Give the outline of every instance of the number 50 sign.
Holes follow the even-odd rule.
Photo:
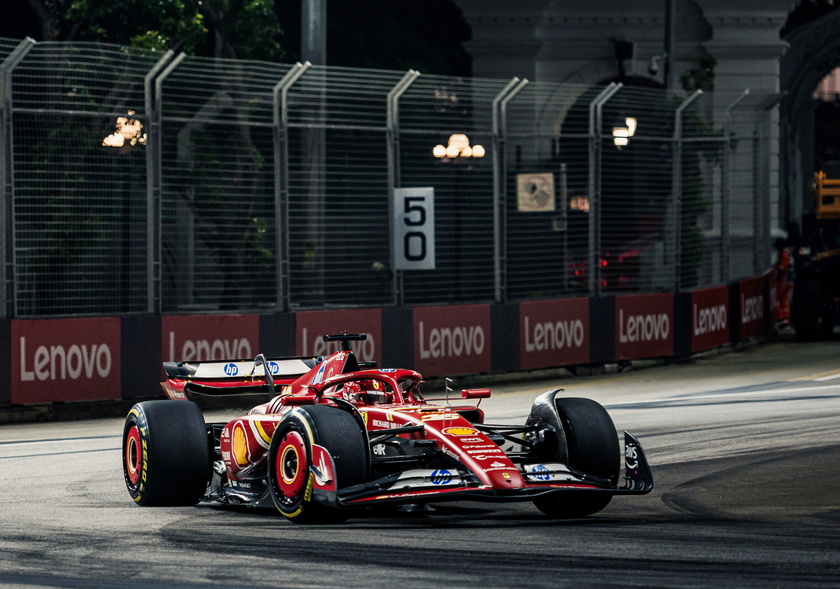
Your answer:
[[[430,186],[421,188],[394,188],[393,216],[394,266],[396,270],[420,270],[435,269],[434,189]]]

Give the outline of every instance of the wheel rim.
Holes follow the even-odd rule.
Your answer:
[[[305,441],[298,431],[291,431],[285,434],[281,442],[276,456],[275,469],[278,488],[282,496],[290,500],[298,497],[305,485],[308,468],[308,460]]]
[[[139,484],[141,477],[142,461],[140,432],[136,425],[132,425],[128,432],[126,437],[125,454],[126,473],[129,483],[133,486]]]

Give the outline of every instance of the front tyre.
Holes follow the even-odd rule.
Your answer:
[[[191,505],[197,503],[204,494],[211,475],[210,447],[205,423],[200,408],[192,402],[164,400],[141,402],[132,407],[125,421],[122,446],[123,470],[127,489],[134,502],[142,506]]]
[[[554,438],[554,458],[577,470],[609,481],[612,486],[617,486],[620,473],[620,453],[615,426],[607,411],[597,402],[583,398],[554,398],[561,430]],[[534,501],[535,506],[548,516],[559,518],[575,518],[587,516],[603,510],[612,499],[612,494],[605,492],[581,492],[558,493],[539,498]]]
[[[334,407],[323,405],[312,405],[296,408],[283,419],[275,430],[269,451],[268,481],[274,503],[282,515],[295,523],[338,523],[346,518],[345,512],[318,502],[315,496],[315,475],[313,471],[314,446],[319,445],[327,450],[335,467],[334,477],[337,490],[365,482],[369,468],[369,456],[366,436],[359,423],[351,413]]]

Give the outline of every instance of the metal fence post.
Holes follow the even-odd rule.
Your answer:
[[[507,235],[506,210],[506,190],[507,184],[505,147],[507,128],[507,104],[530,82],[526,79],[520,81],[518,77],[513,77],[492,101],[493,162],[493,198],[494,232],[494,300],[498,303],[506,302],[507,294],[507,254],[506,239]]]
[[[406,72],[388,93],[386,108],[386,142],[388,185],[388,212],[389,244],[392,244],[395,229],[393,225],[393,191],[401,185],[400,167],[399,99],[421,73],[413,69]],[[392,271],[392,303],[397,306],[403,306],[403,291],[402,272],[394,269],[395,265],[394,250],[390,247],[390,255],[389,266]]]
[[[731,128],[733,111],[750,93],[749,89],[745,89],[743,93],[731,104],[726,109],[724,125],[724,149],[723,168],[721,213],[721,260],[720,281],[727,284],[730,279],[730,272],[731,228],[730,217],[731,211],[732,169]]]
[[[769,121],[772,109],[776,107],[786,95],[782,93],[771,96],[762,103],[758,123],[755,169],[757,174],[756,183],[757,190],[755,219],[756,223],[756,243],[754,247],[755,259],[755,273],[762,273],[771,262],[769,258],[772,245],[770,237],[770,210],[769,145],[768,136],[771,126]]]
[[[682,132],[683,112],[702,94],[702,90],[697,90],[678,107],[675,113],[673,139],[672,188],[671,208],[673,217],[672,245],[672,254],[674,278],[674,292],[679,292],[681,288],[681,270],[682,206],[682,148],[683,136]]]
[[[146,151],[146,166],[147,214],[146,223],[147,243],[146,247],[147,269],[147,313],[160,313],[160,290],[156,277],[159,277],[161,221],[160,212],[160,179],[161,167],[159,158],[161,152],[159,103],[156,99],[154,84],[155,78],[171,61],[175,53],[169,49],[144,77],[144,107],[149,126],[148,134],[150,147]],[[185,54],[179,54],[178,61],[184,58]],[[156,185],[158,190],[154,191]]]
[[[16,268],[15,261],[14,224],[13,206],[14,194],[13,153],[12,72],[37,42],[28,37],[14,49],[0,65],[0,180],[3,186],[2,203],[0,210],[0,246],[3,250],[3,283],[0,289],[0,314],[5,317],[15,316],[16,299],[14,289],[17,282],[15,278]]]
[[[589,245],[588,265],[589,296],[596,297],[600,295],[600,273],[601,221],[600,208],[601,186],[601,157],[602,107],[608,101],[622,88],[622,84],[610,83],[596,97],[590,104],[589,109]]]
[[[287,312],[290,307],[289,233],[289,192],[288,115],[287,93],[289,89],[304,73],[311,66],[310,62],[301,63],[297,62],[272,89],[273,111],[273,132],[274,182],[275,236],[275,282],[277,301],[276,310]]]
[[[162,218],[161,211],[162,189],[162,85],[167,76],[176,69],[186,56],[186,53],[180,53],[170,61],[167,53],[145,77],[147,115],[151,121],[148,133],[147,172],[147,307],[149,313],[160,314],[162,307],[162,256],[161,229]],[[150,90],[154,83],[154,93]]]

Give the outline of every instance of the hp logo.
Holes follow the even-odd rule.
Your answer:
[[[437,469],[432,472],[431,479],[432,484],[437,485],[444,485],[452,481],[452,473],[445,469]]]

